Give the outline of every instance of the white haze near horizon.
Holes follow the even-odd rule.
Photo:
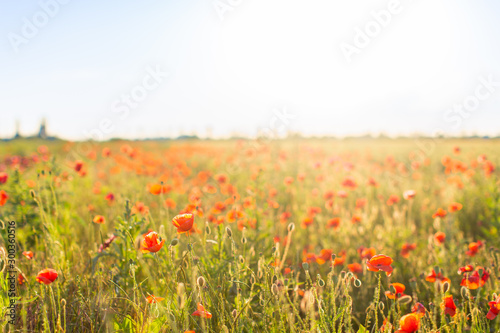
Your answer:
[[[203,137],[253,136],[275,130],[282,134],[290,130],[307,135],[331,135],[336,136],[385,133],[391,135],[432,134],[436,132],[452,135],[468,134],[495,135],[500,134],[500,81],[499,4],[492,0],[446,0],[438,2],[427,0],[352,1],[246,0],[124,1],[66,1],[38,32],[15,50],[12,44],[13,33],[21,37],[24,22],[43,9],[37,2],[0,0],[0,137],[14,135],[16,119],[20,121],[22,134],[35,134],[42,118],[47,118],[49,133],[71,140],[88,139],[170,137],[193,134]],[[146,79],[149,89],[143,99],[128,107],[122,97],[138,89]],[[371,37],[361,36],[358,29],[375,28],[380,27]],[[348,61],[345,52],[354,50],[356,37],[358,46]],[[395,7],[390,19],[379,16]],[[226,10],[221,17],[213,3]],[[467,108],[456,107],[469,102]],[[293,116],[282,118],[283,112]],[[150,75],[156,71],[156,81]]]

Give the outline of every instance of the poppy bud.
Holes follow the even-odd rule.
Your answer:
[[[450,286],[450,283],[447,281],[446,280],[443,284],[442,289],[443,287],[443,292],[445,293],[449,290]]]
[[[271,290],[272,294],[274,295],[278,294],[279,289],[277,285],[278,284],[273,284]]]
[[[232,236],[232,230],[228,227],[227,226],[225,230],[227,235],[230,239]]]
[[[201,289],[205,284],[205,279],[201,276],[200,277],[199,276],[197,280],[197,284]]]
[[[384,310],[385,306],[385,305],[381,300],[378,305],[379,308],[382,312]]]
[[[242,237],[241,242],[242,244],[246,244],[247,242],[247,238],[246,237]]]
[[[325,283],[324,280],[320,279],[318,280],[318,284],[320,287],[324,287]]]
[[[240,264],[244,264],[245,260],[243,257],[243,255],[242,257],[240,254],[239,259]]]
[[[208,223],[208,220],[206,223],[205,231],[207,235],[210,235],[211,233],[211,229]]]
[[[460,291],[462,298],[466,299],[470,298],[469,297],[468,293],[469,295],[467,288],[464,286],[462,286]]]
[[[402,304],[407,304],[411,302],[412,301],[412,297],[408,295],[405,295],[401,297],[397,300]]]
[[[288,226],[288,232],[293,232],[295,228],[295,224],[294,223],[290,223]]]
[[[30,190],[30,195],[33,199],[37,196],[36,195],[34,190]]]
[[[358,288],[361,287],[362,283],[361,280],[357,279],[355,279],[354,282],[354,286]]]
[[[232,312],[233,319],[234,317],[235,319],[237,315],[237,311],[235,308]]]
[[[172,239],[170,246],[171,245],[172,246],[176,246],[178,244],[179,240],[176,238]]]
[[[305,263],[302,263],[302,268],[307,271],[309,270],[309,264],[307,262],[303,262]]]

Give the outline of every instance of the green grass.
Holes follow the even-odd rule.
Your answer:
[[[258,332],[378,332],[385,321],[388,333],[398,329],[400,317],[412,312],[412,306],[419,302],[425,306],[426,314],[420,318],[420,332],[499,332],[500,318],[488,320],[489,304],[499,291],[498,275],[500,211],[499,170],[486,172],[485,164],[499,165],[499,140],[388,140],[290,140],[271,141],[220,141],[71,143],[63,142],[13,141],[0,144],[0,171],[8,173],[8,181],[0,187],[9,197],[0,210],[2,222],[16,221],[16,269],[26,280],[22,285],[16,284],[18,299],[17,318],[14,325],[7,324],[8,286],[5,250],[1,256],[1,319],[6,331],[20,332]],[[359,250],[362,246],[393,258],[393,275],[368,270]],[[484,286],[470,290],[460,285],[463,277],[456,271],[467,264],[483,267],[490,275]],[[171,218],[184,211],[194,211],[196,231],[190,235],[178,234]],[[138,249],[143,236],[149,230],[156,231],[166,242],[157,253],[143,253]],[[59,278],[47,286],[36,281],[38,272],[46,268],[56,269]],[[394,282],[403,283],[407,296],[395,300],[385,297]],[[446,315],[440,306],[445,295],[452,295],[457,308],[455,316]],[[442,218],[432,218],[438,208],[447,209],[452,202],[462,203],[463,208]],[[330,249],[340,264],[332,266],[332,259],[321,264],[316,260],[323,249]],[[429,282],[424,278],[434,269],[450,279],[450,283]],[[479,240],[486,242],[473,257],[467,255],[468,245]],[[193,316],[198,302],[212,314],[212,318]],[[153,183],[167,186],[167,192],[155,196],[148,190]],[[404,243],[417,243],[406,259],[400,250]],[[439,231],[446,233],[446,241],[440,246],[434,241],[434,234]],[[346,188],[341,184],[348,175],[356,181],[357,188]],[[97,250],[113,233],[117,237],[102,253]],[[445,154],[455,161],[449,173],[442,162]],[[327,227],[332,217],[341,217],[339,229]],[[403,192],[412,189],[417,193],[413,200],[403,200]],[[353,274],[347,264],[360,263],[363,271]],[[151,294],[165,299],[150,305],[145,299]],[[399,197],[399,202],[389,207],[387,200],[393,193]],[[104,215],[106,222],[100,225],[92,222],[95,215]],[[6,249],[9,237],[4,226],[1,246]],[[74,170],[76,160],[82,160],[84,175]],[[323,195],[329,190],[336,194],[330,203]],[[356,199],[367,199],[364,207],[356,208]],[[35,255],[31,261],[21,254],[31,250]],[[371,176],[377,181],[378,187],[366,185]],[[116,199],[110,204],[104,197],[112,192]],[[235,221],[231,221],[229,211],[240,212]],[[361,216],[361,223],[351,223],[354,214]],[[165,206],[166,198],[177,204],[175,208]],[[111,150],[109,158],[102,156],[103,147]],[[306,227],[302,221],[312,216],[312,224]],[[293,184],[285,185],[285,177],[293,177]],[[291,214],[287,220],[281,219],[283,211]],[[310,207],[319,207],[321,212],[313,214]],[[347,191],[348,197],[341,198],[338,191]],[[489,162],[477,161],[483,153]],[[462,148],[459,155],[453,153],[456,146]],[[227,181],[221,183],[219,175],[226,175]],[[139,211],[141,201],[148,211]]]

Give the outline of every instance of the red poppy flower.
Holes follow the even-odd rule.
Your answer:
[[[173,225],[177,228],[177,232],[180,233],[184,233],[190,231],[193,226],[194,220],[194,215],[191,213],[188,213],[184,214],[180,214],[174,217],[172,220]]]
[[[405,291],[405,287],[403,284],[399,283],[393,283],[389,285],[391,286],[395,289],[395,293],[394,293],[390,290],[386,291],[385,294],[389,299],[395,299],[405,296],[404,291]]]
[[[77,160],[74,165],[74,169],[76,172],[80,172],[82,170],[83,166],[83,161],[79,160]]]
[[[398,203],[400,200],[399,196],[393,194],[392,196],[391,194],[386,203],[389,206],[391,206]]]
[[[340,251],[338,257],[337,255],[333,262],[333,266],[342,266],[344,263],[346,259],[346,252],[347,251],[344,250]]]
[[[105,196],[105,200],[107,200],[110,205],[115,199],[115,197],[113,193],[109,193]]]
[[[450,283],[450,279],[446,277],[444,277],[442,273],[436,274],[435,270],[433,269],[431,273],[424,279],[427,281],[433,283],[437,281],[441,283],[447,282]]]
[[[141,245],[141,251],[144,253],[150,252],[154,253],[159,251],[162,247],[164,244],[165,240],[163,239],[162,238],[160,242],[159,236],[156,232],[152,231],[145,235]]]
[[[406,244],[403,244],[401,252],[401,256],[404,258],[408,258],[411,251],[415,250],[416,248],[416,243],[411,243],[413,244],[408,243],[404,243]]]
[[[393,269],[391,265],[393,261],[393,259],[388,256],[381,254],[374,256],[366,262],[368,270],[377,272],[378,271],[382,271],[386,272],[386,275],[389,276],[393,273]]]
[[[0,184],[5,184],[7,182],[8,178],[8,174],[4,172],[0,172]]]
[[[357,275],[363,272],[363,269],[361,264],[357,263],[347,264],[349,270],[356,275]]]
[[[441,218],[446,216],[447,214],[446,210],[445,210],[441,208],[439,208],[432,216],[432,218],[435,218],[440,217]]]
[[[455,202],[454,202],[450,204],[448,208],[448,211],[451,213],[458,211],[460,211],[463,207],[463,205],[459,203]]]
[[[443,309],[445,313],[446,314],[452,316],[452,317],[455,316],[456,312],[456,306],[454,302],[453,297],[452,295],[448,295],[444,297],[442,302],[440,305],[442,310]]]
[[[492,320],[496,318],[496,317],[500,312],[500,296],[498,296],[495,301],[492,301],[488,303],[490,307],[490,309],[486,317],[490,320]]]
[[[168,193],[171,189],[167,186],[159,184],[154,184],[150,186],[149,191],[151,194],[156,195]]]
[[[0,193],[0,206],[4,206],[7,201],[7,200],[9,197],[5,191],[3,190],[1,190]]]
[[[23,275],[21,274],[22,273],[18,274],[18,281],[19,285],[21,285],[25,283],[23,282],[27,282],[26,281]]]
[[[42,283],[47,285],[53,282],[57,279],[58,275],[58,273],[53,269],[45,269],[41,271],[40,271],[37,276],[36,279],[37,282]]]
[[[329,219],[327,223],[327,228],[334,228],[336,230],[338,229],[341,221],[340,217],[335,217],[330,219]]]
[[[197,304],[197,310],[191,314],[194,316],[198,316],[204,318],[210,319],[212,316],[212,314],[210,312],[206,311],[202,304],[200,303]]]
[[[104,224],[105,222],[105,218],[101,215],[96,215],[93,220],[94,223],[99,224]]]
[[[409,200],[413,199],[416,195],[416,191],[412,190],[408,190],[403,193],[403,196],[405,200]]]
[[[362,246],[363,247],[358,248],[357,251],[360,256],[362,260],[365,259],[371,259],[376,253],[376,249],[372,247],[373,248],[366,248]]]
[[[435,242],[440,245],[441,244],[443,244],[446,238],[446,236],[444,232],[437,232],[434,236]]]
[[[476,241],[478,242],[473,242],[468,245],[469,250],[465,252],[467,253],[466,254],[472,257],[476,255],[478,252],[483,246],[484,245],[482,241]]]
[[[416,314],[420,316],[421,317],[425,316],[426,311],[425,308],[423,304],[419,302],[418,302],[412,307],[411,311]]]
[[[458,273],[459,274],[461,274],[474,271],[474,267],[471,265],[465,265],[467,266],[461,267],[459,268]]]
[[[420,319],[418,315],[411,313],[401,317],[400,322],[400,328],[394,333],[412,333],[418,331],[420,323]]]
[[[165,299],[163,297],[159,297],[152,295],[151,295],[147,297],[146,300],[148,303],[153,304],[163,300]]]
[[[31,260],[33,257],[33,252],[31,251],[25,251],[21,253],[26,257],[26,258]]]
[[[316,262],[321,265],[330,260],[331,260],[333,252],[331,249],[323,249],[320,251],[320,255],[316,257]]]

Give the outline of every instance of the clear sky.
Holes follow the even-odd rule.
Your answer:
[[[47,118],[49,133],[70,139],[121,137],[136,138],[193,134],[223,137],[236,133],[251,136],[268,129],[299,131],[307,135],[339,135],[373,133],[402,134],[444,132],[448,134],[500,134],[500,2],[495,0],[368,0],[364,1],[340,0],[140,0],[42,0],[0,0],[0,138],[14,134],[16,119],[20,121],[23,134],[35,133],[41,118]],[[284,112],[294,116],[281,121],[275,116]]]

